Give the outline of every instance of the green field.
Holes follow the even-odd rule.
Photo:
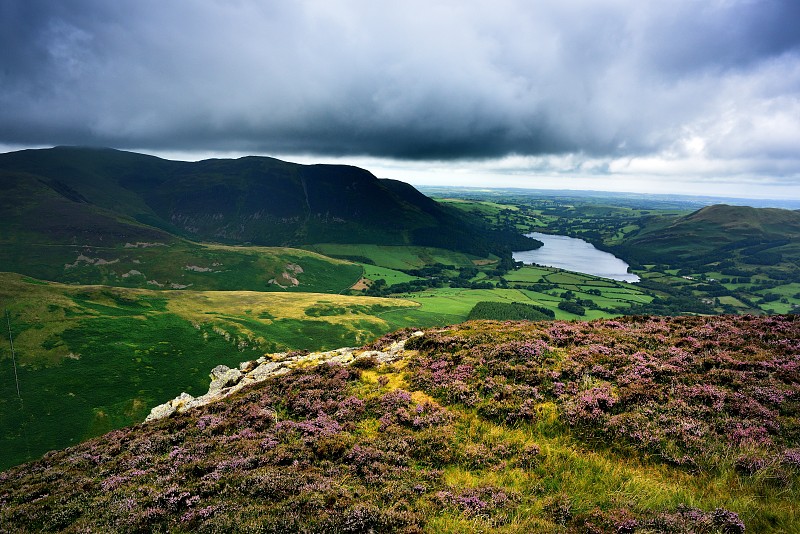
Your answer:
[[[508,273],[503,277],[509,282],[536,283],[545,281],[544,277],[553,274],[553,270],[548,268],[529,266],[525,266],[522,268]]]
[[[363,264],[363,277],[372,281],[380,279],[384,279],[388,285],[398,284],[420,279],[419,277],[410,275],[400,271],[368,264]]]
[[[578,299],[591,301],[604,310],[588,309],[585,318],[590,319],[613,316],[616,312],[607,310],[624,309],[633,304],[645,304],[651,302],[653,297],[647,294],[635,284],[625,283],[584,274],[543,267],[527,266],[509,273],[505,277],[509,283],[524,290],[524,294],[536,304],[553,309],[558,319],[571,319],[575,316],[557,308],[562,299],[561,294],[570,290]],[[544,285],[550,289],[538,289]]]
[[[310,248],[316,252],[333,257],[362,257],[370,259],[377,266],[398,270],[416,269],[436,263],[458,266],[473,266],[473,260],[481,260],[458,252],[429,247],[405,246],[389,246],[369,244],[317,244]]]

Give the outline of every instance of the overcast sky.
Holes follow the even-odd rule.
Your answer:
[[[300,162],[341,162],[364,166],[379,176],[403,179],[412,183],[686,193],[800,199],[800,3],[796,0],[442,0],[113,0],[0,0],[0,151],[61,144],[108,146],[182,159],[259,154]]]

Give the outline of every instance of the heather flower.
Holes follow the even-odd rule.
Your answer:
[[[534,468],[539,462],[541,458],[541,448],[536,444],[527,444],[517,453],[517,464],[521,467],[528,469]]]
[[[196,425],[198,429],[203,430],[207,429],[212,429],[218,426],[223,422],[223,418],[221,416],[214,414],[210,414],[208,415],[204,415],[199,418]]]
[[[745,532],[745,526],[739,517],[735,512],[729,511],[721,508],[717,508],[712,512],[711,517],[715,526],[721,529],[724,534],[740,534]]]
[[[385,410],[390,411],[408,407],[411,402],[411,393],[401,389],[396,389],[381,396],[379,400],[381,407]]]
[[[545,512],[554,523],[561,525],[566,525],[568,521],[572,518],[572,503],[568,496],[562,493],[553,497],[546,502],[543,508]]]
[[[181,516],[180,521],[183,523],[193,523],[199,521],[203,521],[213,517],[215,513],[219,510],[219,506],[215,505],[212,505],[197,509],[192,509],[186,512]]]
[[[359,419],[365,411],[365,404],[363,400],[353,396],[349,396],[339,402],[336,410],[333,415],[338,421],[354,421]]]
[[[800,469],[800,449],[795,448],[793,449],[788,449],[783,452],[783,456],[781,460],[783,464],[796,469]]]
[[[536,338],[536,340],[520,342],[521,341],[515,341],[497,345],[491,353],[492,358],[498,359],[510,362],[540,362],[542,358],[552,350],[545,341]]]
[[[128,481],[127,477],[119,475],[114,475],[105,479],[101,483],[101,488],[105,491],[112,491],[122,485]]]
[[[473,517],[485,515],[490,515],[506,507],[519,498],[515,494],[510,494],[504,490],[493,486],[483,486],[485,487],[468,488],[456,493],[452,491],[441,491],[437,492],[436,497],[437,501],[443,506],[453,507],[459,510],[465,515],[469,517]]]
[[[581,423],[590,425],[599,422],[602,417],[609,412],[616,402],[616,399],[612,393],[609,386],[601,386],[592,388],[582,392],[572,401],[566,406],[566,413],[568,421],[573,425]]]
[[[747,423],[737,422],[730,425],[727,430],[728,437],[732,443],[741,446],[768,446],[772,445],[772,440],[767,429],[762,425]]]

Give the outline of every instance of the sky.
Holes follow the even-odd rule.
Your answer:
[[[800,3],[796,0],[402,0],[58,0],[0,0],[0,152],[58,145],[105,146],[185,160],[263,154],[301,163],[345,163],[365,167],[376,175],[421,184],[573,189],[800,199]]]

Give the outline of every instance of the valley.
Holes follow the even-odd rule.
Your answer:
[[[0,534],[800,534],[800,0],[767,0],[411,2],[241,0],[181,2],[1,0],[0,13]]]
[[[0,305],[5,323],[0,337],[0,472],[29,461],[49,462],[60,449],[79,451],[106,443],[108,432],[139,426],[151,409],[185,392],[194,397],[205,392],[211,368],[264,358],[278,362],[311,352],[385,343],[424,328],[405,358],[389,366],[371,362],[351,377],[347,391],[371,404],[403,387],[411,391],[418,413],[431,409],[452,423],[442,441],[416,443],[434,455],[453,449],[434,463],[446,471],[430,486],[457,496],[442,500],[425,490],[415,506],[436,511],[435,530],[458,531],[468,523],[457,485],[500,488],[514,498],[491,511],[489,525],[516,524],[520,529],[592,522],[597,506],[604,525],[615,524],[615,514],[655,524],[688,501],[705,508],[736,509],[757,525],[791,525],[799,510],[779,495],[754,503],[774,472],[793,482],[797,476],[793,456],[797,381],[789,361],[777,400],[764,400],[766,384],[754,385],[745,412],[736,411],[733,392],[725,392],[731,417],[740,417],[742,436],[750,432],[761,402],[780,415],[780,429],[766,428],[767,441],[741,439],[735,451],[702,449],[690,436],[673,437],[666,429],[646,427],[654,439],[641,446],[631,425],[647,426],[637,405],[658,400],[630,376],[640,348],[679,365],[658,347],[664,342],[699,359],[718,349],[698,328],[722,332],[732,323],[750,332],[773,326],[779,349],[763,338],[754,359],[794,347],[794,315],[800,304],[800,212],[782,209],[693,204],[685,199],[622,198],[437,187],[428,197],[402,182],[380,180],[359,169],[340,166],[301,166],[264,158],[183,163],[116,151],[62,148],[0,155]],[[542,241],[553,234],[578,238],[627,262],[632,282],[517,261],[512,251],[541,251]],[[720,362],[693,366],[694,378],[716,384],[693,392],[698,406],[693,421],[714,448],[727,427],[703,411],[727,383],[711,370],[740,368],[720,356]],[[531,335],[548,344],[545,375],[509,368],[502,347]],[[565,474],[574,470],[648,492],[649,505],[630,495],[618,503],[591,497]],[[340,450],[374,446],[379,415],[356,418],[340,444],[313,445]],[[534,481],[519,471],[534,445],[545,453]],[[697,500],[692,496],[703,483],[723,487],[734,478],[738,489]],[[478,460],[495,449],[510,451],[511,463]],[[309,417],[279,403],[280,418]],[[473,338],[490,365],[471,360]],[[421,449],[404,461],[425,470]],[[666,371],[641,369],[643,384]],[[747,336],[728,341],[732,350],[750,345]],[[741,467],[750,457],[770,468]],[[571,508],[575,515],[559,519],[557,508]],[[693,316],[683,320],[644,316]],[[589,464],[578,457],[591,449]],[[661,483],[674,489],[660,494]]]

